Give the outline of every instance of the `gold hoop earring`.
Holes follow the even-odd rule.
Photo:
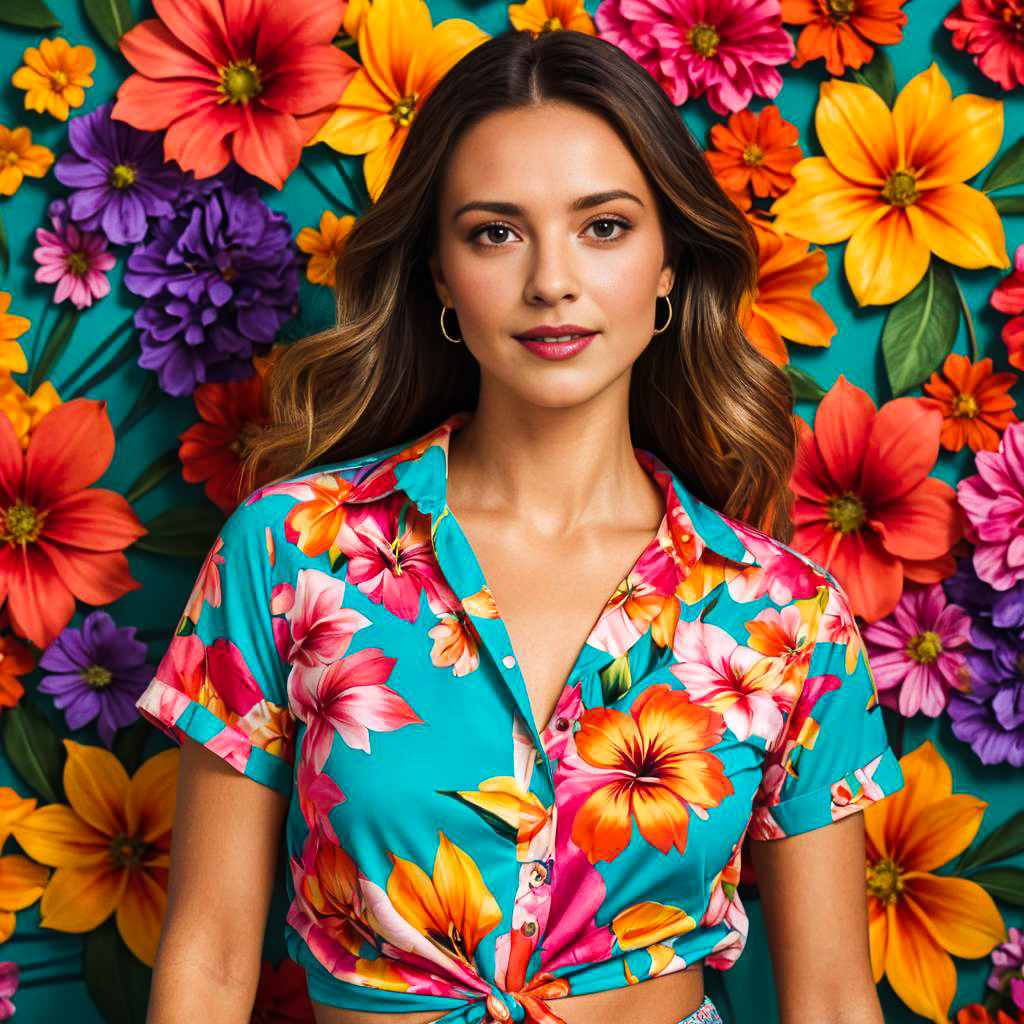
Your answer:
[[[669,307],[669,313],[667,318],[665,324],[653,331],[653,334],[660,334],[666,329],[672,317],[672,306],[668,294],[664,296],[659,296],[659,298],[664,298]]]
[[[440,321],[441,332],[448,341],[455,343],[461,343],[462,337],[454,338],[449,335],[445,329],[444,318],[445,313],[448,309],[453,307],[442,306]]]

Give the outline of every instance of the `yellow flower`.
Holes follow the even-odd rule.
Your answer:
[[[123,766],[109,750],[64,739],[68,755],[62,778],[69,805],[51,804],[39,808],[12,829],[16,840],[34,860],[57,868],[42,894],[40,925],[76,934],[93,930],[115,912],[118,931],[131,952],[149,967],[154,963],[160,927],[166,903],[170,841],[179,753],[177,746],[163,751],[144,761],[130,780]]]
[[[931,873],[964,850],[976,836],[987,802],[967,794],[952,794],[952,777],[948,766],[929,739],[899,760],[906,785],[886,800],[865,806],[867,882],[872,967],[876,984],[885,973],[894,991],[912,1011],[939,1024],[948,1024],[948,1013],[956,990],[956,971],[951,956],[981,958],[1007,937],[1005,925],[992,899],[980,885],[965,878],[942,876]]]
[[[844,256],[845,273],[859,305],[893,303],[908,294],[926,273],[932,254],[960,267],[1009,266],[1002,223],[994,204],[984,193],[963,183],[981,170],[999,150],[1003,132],[1003,102],[967,93],[953,100],[949,85],[935,63],[906,83],[891,111],[878,94],[865,86],[837,80],[822,82],[814,123],[826,156],[806,158],[794,166],[795,186],[772,205],[776,228],[812,243],[827,244],[849,239]]]
[[[347,215],[340,218],[330,211],[326,209],[321,216],[318,230],[307,226],[301,229],[296,240],[299,249],[311,256],[306,268],[306,276],[311,283],[333,288],[336,282],[336,265],[345,240],[355,220],[355,216]]]
[[[11,300],[10,293],[0,291],[0,370],[11,372],[23,373],[27,371],[27,363],[21,345],[15,340],[30,329],[31,322],[23,316],[7,313]]]
[[[42,178],[54,160],[54,154],[46,147],[38,144],[32,145],[30,129],[23,126],[10,130],[5,125],[0,125],[0,195],[13,195],[21,185],[25,176]]]
[[[59,120],[67,120],[70,107],[79,108],[84,102],[84,88],[94,84],[90,74],[96,67],[96,60],[92,49],[84,45],[71,46],[66,40],[59,38],[41,40],[39,48],[29,46],[23,53],[24,64],[15,71],[11,80],[16,87],[26,90],[25,109],[40,113],[47,112]]]
[[[61,403],[59,395],[50,381],[44,381],[30,397],[11,376],[9,371],[0,369],[0,414],[6,415],[13,425],[23,451],[27,449],[33,431],[44,416]]]
[[[48,869],[19,854],[0,857],[0,942],[6,942],[13,934],[16,922],[15,911],[24,909],[38,900],[49,875]],[[22,821],[36,808],[35,798],[22,798],[12,787],[0,787],[0,848],[5,843],[14,824]]]
[[[363,169],[369,195],[375,202],[389,177],[416,110],[447,70],[470,50],[490,37],[467,19],[452,18],[433,26],[430,12],[424,0],[373,0],[358,27],[358,50],[365,59],[341,95],[335,110],[308,144],[322,142],[345,154],[366,154]]]
[[[596,29],[590,15],[585,11],[581,0],[526,0],[526,2],[509,4],[508,9],[509,20],[517,30],[528,30],[535,36],[545,32],[561,29],[568,29],[595,35]]]

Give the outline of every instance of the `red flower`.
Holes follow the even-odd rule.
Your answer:
[[[240,493],[242,464],[239,456],[247,435],[269,424],[263,378],[255,373],[244,381],[208,382],[200,385],[194,393],[194,402],[203,421],[190,427],[178,437],[183,443],[178,451],[185,480],[192,483],[204,482],[206,496],[228,516],[244,495]]]
[[[58,406],[44,416],[34,430],[25,453],[8,418],[0,414],[0,539],[7,542],[0,547],[0,602],[6,599],[13,630],[40,648],[48,646],[73,617],[76,597],[91,606],[106,605],[141,585],[131,577],[123,550],[146,532],[124,497],[111,490],[87,487],[107,469],[114,455],[114,436],[103,401],[79,398]]]
[[[1024,370],[1024,316],[1019,314],[1024,314],[1024,244],[1016,250],[1015,261],[1015,270],[1001,281],[992,294],[990,300],[993,307],[1004,313],[1017,314],[1003,326],[1002,337],[1008,349],[1008,362],[1018,369]]]
[[[164,155],[201,178],[216,174],[233,158],[243,169],[279,188],[298,164],[302,147],[325,122],[359,64],[330,44],[343,20],[344,5],[335,0],[304,0],[300,4],[273,0],[153,0],[158,19],[147,19],[134,26],[121,39],[122,54],[137,71],[120,86],[112,116],[143,130],[165,130]]]
[[[316,1024],[307,987],[305,971],[286,955],[276,970],[269,961],[263,961],[249,1024]]]
[[[962,535],[964,520],[952,486],[928,475],[938,456],[942,416],[936,402],[909,397],[895,399],[877,410],[870,396],[841,375],[817,407],[814,432],[800,420],[801,442],[791,485],[795,495],[793,546],[833,572],[848,594],[853,612],[872,622],[892,612],[902,594],[904,578],[923,583],[938,582],[956,571],[950,549]]]
[[[963,0],[944,18],[943,25],[952,31],[952,43],[958,49],[967,51],[984,74],[1007,90],[1024,84],[1024,0]]]

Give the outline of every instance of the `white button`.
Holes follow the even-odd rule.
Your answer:
[[[516,663],[515,657],[511,655],[506,655],[502,660],[504,666],[510,669],[514,667]]]

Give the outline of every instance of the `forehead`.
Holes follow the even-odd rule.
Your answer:
[[[537,106],[491,113],[468,129],[456,143],[443,176],[442,205],[448,205],[467,198],[517,199],[532,206],[553,203],[561,206],[581,194],[614,188],[626,188],[646,199],[650,194],[641,168],[614,129],[601,116],[573,104],[552,102]]]

